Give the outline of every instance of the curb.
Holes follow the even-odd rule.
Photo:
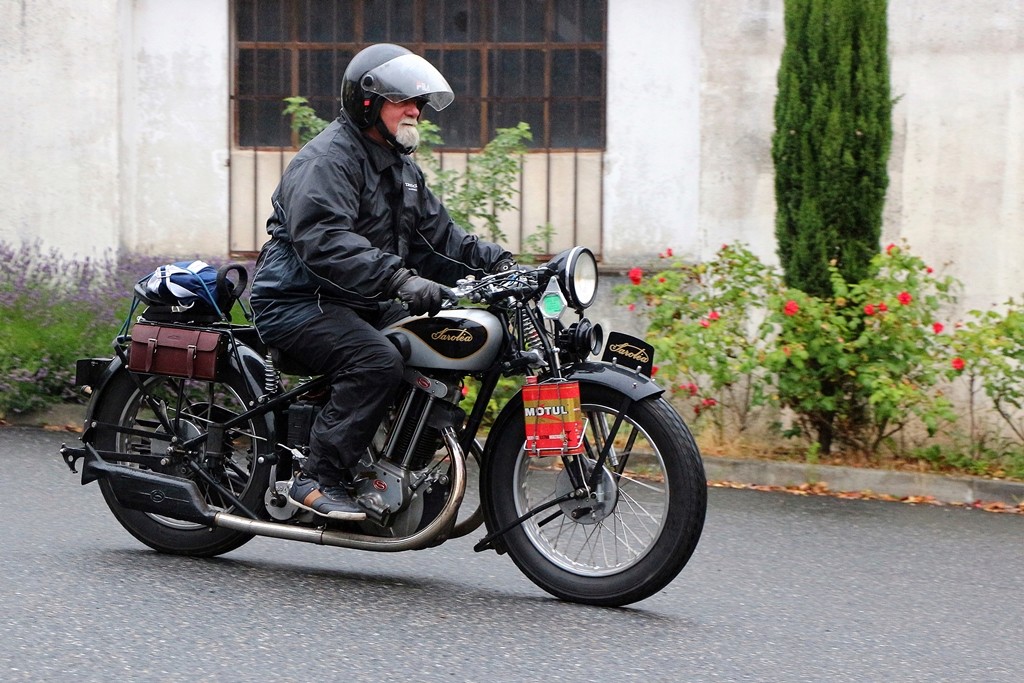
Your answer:
[[[728,481],[753,485],[778,486],[794,486],[825,483],[832,492],[868,492],[900,498],[915,497],[930,497],[945,503],[972,504],[980,501],[1004,503],[1011,506],[1017,506],[1024,502],[1024,482],[1008,481],[977,477],[953,476],[837,466],[741,459],[713,456],[703,456],[705,471],[708,481]]]

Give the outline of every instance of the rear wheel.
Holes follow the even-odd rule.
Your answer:
[[[213,507],[229,511],[236,510],[232,497],[249,510],[256,512],[262,503],[270,465],[259,461],[258,455],[269,453],[267,417],[254,418],[225,431],[222,453],[208,452],[205,443],[188,452],[178,448],[170,449],[172,437],[181,442],[206,434],[209,424],[222,423],[244,412],[252,397],[243,377],[233,369],[227,369],[219,381],[211,382],[155,376],[133,376],[126,370],[117,373],[104,388],[104,396],[92,418],[98,423],[95,445],[99,450],[146,455],[166,455],[165,463],[151,468],[159,472],[195,481],[207,503]],[[205,557],[218,555],[237,548],[253,537],[249,534],[227,529],[215,528],[125,508],[118,503],[106,481],[102,478],[99,483],[108,506],[121,524],[141,542],[161,552]],[[135,379],[143,381],[141,391]],[[129,461],[122,465],[139,467]]]
[[[648,398],[632,404],[613,437],[609,457],[595,485],[585,497],[571,498],[543,510],[502,536],[502,540],[511,558],[534,583],[557,597],[576,602],[610,606],[625,605],[648,597],[666,586],[687,563],[699,540],[706,512],[706,481],[697,446],[679,415],[662,398]],[[577,489],[593,472],[598,456],[608,440],[625,397],[621,393],[602,386],[581,384],[581,402],[587,422],[586,453],[576,456],[535,458],[524,450],[524,428],[521,414],[504,425],[489,448],[490,465],[486,472],[490,513],[496,528],[503,528],[526,513]]]

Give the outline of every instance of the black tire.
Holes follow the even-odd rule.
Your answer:
[[[233,369],[227,369],[219,382],[209,382],[142,375],[145,394],[162,402],[172,426],[182,437],[193,438],[205,431],[205,424],[211,421],[222,423],[231,416],[244,412],[252,397],[242,376]],[[123,368],[107,384],[93,417],[98,424],[95,445],[99,450],[142,453],[159,452],[169,444],[167,438],[149,438],[145,433],[166,434],[134,378]],[[137,540],[160,552],[200,557],[216,556],[237,548],[251,539],[252,535],[228,529],[208,527],[122,507],[114,497],[108,483],[102,478],[99,483],[106,502],[114,516]],[[206,472],[228,489],[248,509],[258,514],[264,505],[263,499],[271,465],[258,462],[258,454],[269,454],[267,418],[261,417],[225,431],[224,442],[227,459],[207,461],[202,452],[193,456],[197,462],[205,462]],[[229,511],[233,510],[233,504],[186,467],[180,456],[172,456],[172,461],[159,472],[195,480],[209,505]],[[133,432],[118,431],[102,424],[118,425]]]
[[[698,542],[705,518],[707,497],[706,481],[698,449],[686,425],[664,399],[656,396],[632,404],[616,435],[613,451],[620,460],[619,471],[608,462],[593,500],[571,500],[547,509],[506,533],[501,539],[510,557],[529,579],[550,594],[569,601],[604,606],[621,606],[647,598],[666,586],[686,565]],[[573,488],[569,476],[570,467],[592,471],[606,435],[623,403],[624,395],[601,385],[581,384],[581,401],[587,423],[587,452],[580,456],[534,458],[525,454],[522,410],[490,437],[486,476],[488,514],[494,528],[503,528],[530,510]]]

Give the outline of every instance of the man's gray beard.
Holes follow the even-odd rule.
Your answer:
[[[401,146],[414,149],[418,146],[420,139],[419,131],[417,125],[408,125],[404,123],[400,123],[394,137]]]

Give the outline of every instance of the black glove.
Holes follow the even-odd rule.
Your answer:
[[[441,285],[435,282],[417,275],[406,269],[400,269],[392,278],[388,287],[389,296],[396,297],[404,303],[411,314],[416,315],[427,313],[432,316],[437,314],[441,308],[443,297],[443,291]]]
[[[500,260],[491,268],[490,273],[493,274],[503,273],[516,267],[516,261],[510,257],[505,257]]]

